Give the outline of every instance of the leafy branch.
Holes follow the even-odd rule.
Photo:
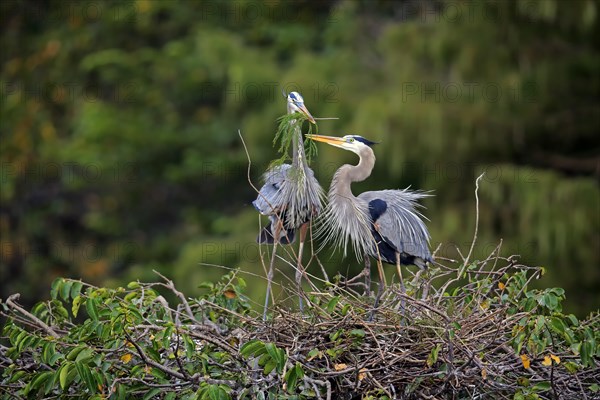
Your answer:
[[[302,315],[280,304],[274,310],[275,317],[265,323],[243,294],[245,282],[235,270],[225,275],[220,282],[203,284],[206,294],[198,298],[188,298],[167,278],[155,283],[132,282],[124,288],[97,288],[79,281],[60,278],[53,283],[50,300],[37,304],[30,312],[23,309],[12,295],[2,306],[2,315],[8,319],[2,335],[6,345],[0,346],[2,399],[87,396],[93,398],[233,399],[270,398],[327,399],[360,395],[371,399],[454,398],[541,399],[563,396],[592,399],[599,393],[600,317],[596,312],[584,320],[562,313],[563,290],[559,288],[533,289],[529,286],[544,270],[518,264],[513,257],[501,258],[499,247],[484,260],[469,263],[436,264],[423,279],[414,277],[406,282],[406,293],[391,285],[384,294],[374,321],[366,321],[372,302],[351,289],[329,281],[326,290],[307,293],[310,306]],[[433,284],[438,279],[451,284],[441,286]]]
[[[278,126],[277,131],[273,140],[273,144],[275,147],[279,141],[280,144],[277,150],[281,155],[280,157],[272,162],[272,166],[281,164],[287,161],[291,160],[290,153],[290,146],[292,146],[296,134],[296,129],[301,130],[303,123],[309,119],[302,113],[294,113],[292,114],[286,114],[278,118]],[[305,138],[302,142],[297,144],[304,146],[304,151],[309,165],[314,157],[317,155],[317,147],[315,142]],[[309,122],[308,134],[313,133],[314,128],[318,133],[318,127]]]

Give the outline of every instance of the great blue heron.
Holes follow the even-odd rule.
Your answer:
[[[374,257],[377,261],[380,278],[380,288],[376,301],[376,305],[385,280],[381,263],[395,264],[401,281],[401,265],[415,265],[422,269],[427,268],[427,263],[432,261],[429,245],[429,234],[420,214],[417,210],[419,199],[429,196],[425,193],[408,190],[391,190],[369,191],[354,197],[351,190],[351,183],[363,181],[370,176],[375,163],[375,156],[371,146],[375,143],[357,135],[347,135],[341,138],[321,135],[306,135],[310,139],[326,143],[356,153],[359,157],[359,163],[355,165],[345,164],[338,169],[333,178],[328,195],[328,203],[322,215],[324,220],[323,231],[326,241],[331,241],[343,249],[346,255],[348,242],[352,243],[355,252],[359,260],[365,255],[365,268],[362,274],[366,275],[367,292],[370,285],[370,264],[369,257]]]
[[[268,307],[273,275],[273,266],[278,243],[289,244],[293,242],[295,237],[295,230],[299,229],[299,245],[296,272],[295,276],[300,298],[300,306],[302,310],[302,299],[300,290],[302,277],[304,273],[302,265],[302,254],[309,222],[320,212],[323,191],[307,163],[301,129],[301,122],[297,120],[292,120],[293,127],[292,148],[293,152],[291,164],[283,164],[272,167],[262,176],[265,182],[253,204],[261,214],[269,216],[270,223],[259,233],[257,241],[274,245],[267,277],[267,292],[264,307],[263,316],[265,320]],[[305,115],[310,122],[314,124],[315,120],[305,106],[302,96],[296,92],[290,92],[287,96],[287,110],[288,114],[300,112]]]

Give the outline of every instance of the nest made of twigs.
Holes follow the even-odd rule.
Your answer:
[[[302,314],[290,303],[299,294],[287,287],[290,302],[280,301],[265,322],[243,295],[243,281],[238,270],[227,274],[221,282],[208,284],[209,293],[199,298],[187,298],[167,279],[158,283],[133,283],[126,289],[95,288],[77,281],[61,280],[53,286],[53,300],[36,306],[31,313],[18,306],[15,296],[6,300],[3,315],[9,318],[4,334],[9,344],[0,348],[0,364],[5,369],[0,386],[16,397],[37,381],[47,384],[37,391],[61,399],[80,393],[123,393],[139,396],[152,392],[157,398],[196,393],[201,398],[301,398],[339,399],[364,398],[398,399],[545,398],[594,398],[599,383],[598,349],[588,344],[599,341],[599,317],[596,312],[583,321],[561,313],[560,302],[564,297],[560,289],[535,290],[528,286],[543,270],[516,264],[516,257],[502,258],[494,254],[484,261],[446,266],[439,264],[421,276],[405,279],[405,292],[397,284],[386,288],[377,309],[373,310],[373,296],[366,296],[340,283],[327,283],[303,294],[306,301]],[[75,377],[65,385],[50,385],[53,376],[60,376],[65,368],[92,376]],[[87,311],[87,317],[72,318],[67,311],[75,305]],[[69,353],[87,351],[85,360],[69,359]],[[36,346],[21,343],[29,337]]]

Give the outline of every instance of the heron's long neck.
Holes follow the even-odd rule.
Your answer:
[[[360,160],[357,165],[344,165],[338,169],[333,178],[328,195],[329,199],[325,213],[325,217],[328,224],[325,230],[325,236],[337,245],[343,248],[345,255],[350,242],[359,260],[373,247],[370,223],[369,209],[367,203],[353,195],[351,189],[351,183],[365,180],[370,175],[375,163],[375,156],[370,148],[364,148],[359,154]]]
[[[299,121],[294,121],[290,122],[293,126],[294,131],[293,133],[292,144],[293,142],[292,151],[293,151],[292,160],[293,165],[301,165],[304,158],[305,158],[304,147],[302,139],[302,135]]]
[[[355,166],[346,164],[339,168],[334,177],[332,183],[330,190],[330,196],[339,196],[346,199],[356,199],[351,190],[351,183],[363,181],[370,176],[375,163],[375,156],[371,149],[366,149],[359,155],[360,159],[359,163]]]

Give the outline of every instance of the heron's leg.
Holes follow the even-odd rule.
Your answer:
[[[263,321],[266,321],[268,307],[269,305],[269,301],[271,294],[271,287],[273,276],[273,270],[276,253],[277,246],[279,242],[279,237],[281,229],[281,223],[279,220],[275,227],[274,236],[274,241],[272,253],[268,272],[267,273],[267,287],[265,300],[263,312]]]
[[[400,253],[398,252],[396,252],[396,266],[398,274],[398,277],[401,289],[402,294],[405,294],[406,292],[403,280],[401,269],[400,257]]]
[[[406,290],[404,284],[401,269],[400,257],[400,253],[396,251],[396,266],[398,274],[401,292],[402,296],[406,294]],[[401,305],[402,314],[404,317],[405,309],[405,300],[403,296],[401,299],[400,307]]]
[[[371,265],[369,256],[365,255],[365,267],[363,271],[363,272],[365,276],[365,295],[370,295],[371,279],[370,275],[370,271]]]
[[[303,312],[303,301],[302,282],[302,278],[304,274],[304,269],[302,263],[302,259],[303,249],[308,228],[308,223],[305,223],[300,227],[299,232],[300,240],[298,252],[298,256],[295,276],[298,293],[299,299],[299,307],[301,312]]]
[[[379,281],[378,288],[373,308],[368,318],[368,321],[372,321],[376,312],[377,308],[379,307],[379,303],[385,288],[386,284],[385,280],[385,276],[383,272],[383,266],[380,257],[377,261],[377,264],[379,272]]]

